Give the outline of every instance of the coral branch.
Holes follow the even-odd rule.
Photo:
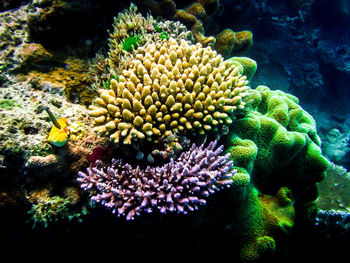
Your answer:
[[[211,194],[225,187],[230,186],[233,181],[232,178],[236,172],[233,168],[233,162],[229,160],[230,155],[220,156],[223,146],[216,148],[217,142],[213,141],[205,148],[201,144],[200,148],[193,144],[190,150],[181,154],[177,160],[170,159],[170,162],[160,167],[146,167],[144,170],[139,167],[133,168],[129,163],[124,163],[120,160],[113,159],[111,166],[106,166],[102,161],[97,161],[95,168],[87,168],[87,173],[79,172],[77,181],[80,182],[82,188],[91,194],[91,201],[102,204],[120,216],[125,216],[127,220],[132,220],[137,216],[144,212],[151,212],[157,210],[164,214],[167,212],[176,212],[186,214],[192,211],[197,210],[200,205],[206,204],[206,198]]]

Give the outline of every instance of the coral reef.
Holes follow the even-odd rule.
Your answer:
[[[235,32],[230,29],[225,29],[220,33],[216,36],[216,40],[214,48],[216,51],[226,58],[228,58],[234,54],[238,54],[249,49],[252,46],[253,42],[253,36],[252,32],[245,30],[246,31]]]
[[[48,90],[34,89],[28,81],[17,82],[11,85],[6,88],[0,89],[0,96],[8,100],[12,100],[16,102],[15,106],[8,108],[0,108],[0,115],[2,119],[0,135],[2,139],[2,143],[0,147],[0,152],[5,155],[10,152],[15,153],[19,156],[24,155],[25,161],[32,155],[37,155],[42,156],[53,152],[53,147],[46,143],[47,138],[52,125],[48,116],[44,110],[43,105],[50,107],[55,115],[64,117],[71,122],[80,122],[85,123],[87,127],[91,126],[85,108],[80,105],[71,103],[66,100],[61,89],[55,89],[47,85]]]
[[[0,13],[0,38],[1,42],[0,47],[0,55],[1,71],[2,75],[16,66],[17,62],[13,58],[13,54],[17,48],[21,48],[21,46],[26,44],[29,40],[28,26],[26,22],[28,10],[28,6],[22,6],[22,7],[12,12],[10,11]],[[2,77],[3,80],[6,77]]]
[[[350,75],[350,49],[348,45],[344,44],[339,44],[329,40],[322,40],[317,43],[317,48],[319,52],[321,60],[326,64],[330,66],[336,70],[344,73],[348,75]]]
[[[248,81],[250,81],[255,73],[257,69],[257,65],[256,61],[247,57],[232,57],[225,61],[228,61],[234,63],[239,67],[242,67],[241,71],[243,75],[247,77]]]
[[[342,114],[337,111],[331,113],[322,111],[323,112],[317,112],[316,119],[321,140],[322,140],[322,150],[325,156],[332,162],[345,167],[349,168],[350,161],[347,157],[350,153],[350,148],[349,144],[350,140],[350,120],[347,113]]]
[[[17,72],[30,70],[33,65],[34,64],[38,65],[39,68],[40,66],[40,62],[37,62],[41,59],[49,59],[53,57],[53,55],[44,48],[41,44],[33,43],[25,43],[15,50],[13,60],[17,61],[17,67],[13,67],[13,71]]]
[[[232,169],[233,163],[228,161],[229,155],[219,156],[223,150],[223,146],[216,148],[217,142],[214,141],[204,148],[204,144],[197,148],[194,144],[190,150],[181,154],[177,160],[170,159],[170,162],[160,167],[148,167],[143,170],[138,167],[134,168],[121,160],[112,159],[112,164],[108,166],[98,160],[95,167],[87,170],[87,174],[80,171],[78,181],[83,189],[91,193],[91,202],[100,203],[119,215],[125,216],[127,220],[132,220],[137,216],[145,212],[150,213],[157,209],[160,213],[173,212],[188,214],[187,213],[198,209],[198,206],[206,204],[206,197],[222,188],[231,184],[235,179],[235,170]]]
[[[234,32],[228,29],[215,37],[204,37],[204,30],[222,9],[218,0],[199,0],[180,10],[181,1],[142,1],[151,4],[154,12],[179,21],[167,21],[141,16],[133,5],[116,17],[108,42],[110,50],[106,55],[99,52],[89,72],[86,58],[78,59],[76,54],[87,54],[91,43],[99,43],[100,39],[82,38],[82,42],[89,43],[74,51],[66,46],[56,53],[55,45],[48,46],[47,38],[56,26],[64,28],[65,20],[59,25],[51,22],[72,8],[72,14],[81,14],[80,1],[36,1],[18,9],[0,14],[0,71],[1,75],[0,104],[0,161],[1,183],[0,208],[10,210],[22,205],[21,212],[29,208],[32,222],[48,227],[55,222],[63,222],[64,229],[77,226],[69,223],[72,219],[81,219],[88,204],[93,211],[79,227],[80,231],[64,231],[65,245],[69,240],[66,235],[83,235],[75,245],[83,250],[98,238],[104,241],[103,251],[117,247],[126,252],[151,251],[157,241],[158,251],[169,247],[174,251],[189,250],[193,253],[217,255],[219,251],[232,251],[231,256],[246,261],[270,259],[286,247],[286,235],[294,235],[290,242],[303,239],[307,227],[314,223],[316,214],[317,185],[325,176],[329,163],[322,155],[315,120],[300,106],[297,97],[278,90],[274,91],[264,86],[253,89],[250,81],[257,68],[257,62],[246,57],[229,57],[235,52],[245,50],[252,44],[252,34],[248,31]],[[272,11],[264,6],[266,1],[258,1],[244,1],[244,10],[234,9],[243,16],[257,16],[253,21],[261,26],[262,21],[279,24],[280,30],[269,32],[279,37],[259,50],[264,55],[257,58],[274,69],[278,68],[286,74],[287,82],[318,87],[323,86],[314,57],[316,50],[302,50],[297,29],[292,30],[297,38],[291,37],[289,29],[302,22],[304,11],[300,11],[297,18],[275,17]],[[53,125],[44,110],[48,106],[53,114],[68,120],[62,147],[53,147],[45,141]],[[130,221],[116,220],[114,214],[104,213],[105,208]],[[57,34],[57,48],[64,40],[65,34]],[[341,215],[342,220],[335,220],[347,227],[348,216]],[[291,52],[296,52],[297,59],[289,57]],[[96,97],[88,112],[86,107]],[[102,19],[113,19],[110,13]],[[87,24],[82,30],[92,30]],[[54,224],[50,231],[54,231],[58,224]],[[248,8],[253,2],[257,8]],[[85,6],[81,6],[81,10],[90,10]],[[335,202],[326,196],[328,203]],[[317,204],[324,204],[320,197]],[[184,25],[191,27],[192,34]],[[322,213],[318,217],[320,225]],[[331,180],[331,167],[328,171]],[[214,138],[218,140],[207,144]]]
[[[266,195],[259,193],[255,190],[250,191],[251,206],[245,208],[249,211],[245,211],[251,218],[240,218],[247,220],[246,222],[251,228],[251,230],[246,232],[250,234],[245,237],[246,239],[241,251],[241,259],[246,262],[266,259],[274,254],[276,250],[276,242],[275,238],[283,233],[289,233],[294,225],[295,214],[295,210],[293,206],[293,198],[289,188],[283,187],[278,190],[275,196]]]
[[[344,167],[331,163],[328,169],[326,178],[322,182],[318,183],[319,192],[319,196],[317,200],[317,204],[321,210],[341,210],[350,211],[350,174]]]
[[[196,41],[200,43],[204,46],[214,46],[216,51],[225,57],[248,50],[252,43],[252,33],[249,31],[234,32],[230,29],[226,29],[215,36],[205,36],[205,28],[210,27],[215,16],[219,15],[222,9],[222,7],[218,0],[210,1],[195,1],[184,9],[177,9],[176,5],[176,1],[168,0],[159,1],[150,0],[146,1],[142,1],[142,5],[150,9],[155,16],[162,16],[172,20],[179,21],[187,26],[191,31]]]
[[[118,16],[114,18],[113,29],[113,33],[110,33],[108,41],[109,47],[108,55],[106,56],[99,53],[93,62],[90,67],[90,73],[95,76],[95,82],[91,85],[93,90],[97,90],[101,88],[109,88],[111,78],[117,79],[117,76],[126,68],[133,56],[133,51],[139,47],[143,46],[147,43],[152,43],[157,40],[169,39],[169,37],[179,40],[183,39],[187,41],[193,41],[193,37],[191,33],[184,25],[179,22],[169,21],[159,21],[155,19],[149,14],[146,19],[139,13],[137,11],[137,7],[132,3],[129,8],[118,14]]]
[[[29,168],[44,168],[48,169],[48,167],[52,167],[56,166],[58,162],[57,157],[58,159],[57,155],[53,154],[50,154],[46,156],[31,156],[26,163],[26,167]]]
[[[340,236],[345,237],[349,236],[350,232],[350,215],[349,211],[336,210],[330,209],[332,210],[322,210],[318,211],[318,212],[316,220],[316,227],[327,236],[329,237]]]
[[[309,194],[314,193],[308,198],[315,199],[317,194],[315,183],[322,180],[329,163],[322,155],[320,147],[320,140],[316,132],[316,127],[314,119],[298,105],[298,98],[280,91],[272,91],[265,86],[259,86],[246,97],[248,114],[241,118],[233,121],[231,137],[227,145],[232,145],[227,151],[231,153],[231,157],[240,173],[248,174],[252,176],[252,180],[260,191],[275,191],[282,186],[287,186],[294,194],[303,192],[305,187],[310,188]],[[273,184],[266,182],[273,180]],[[308,174],[307,178],[303,175]],[[289,172],[283,173],[284,170]],[[306,184],[302,186],[302,182]]]
[[[36,60],[35,64],[30,64],[30,70],[18,75],[18,79],[23,81],[28,80],[34,89],[48,89],[51,93],[59,92],[65,95],[68,100],[74,103],[78,103],[84,105],[89,105],[94,97],[96,96],[96,91],[86,88],[94,82],[92,76],[88,70],[88,64],[80,59],[72,58],[67,58],[61,61],[46,61],[39,57]],[[64,66],[55,66],[54,62],[64,63]]]
[[[259,63],[260,70],[275,68],[270,74],[277,74],[282,78],[288,83],[284,86],[288,87],[284,91],[289,92],[293,92],[293,94],[305,100],[312,97],[312,94],[319,94],[323,93],[324,79],[321,73],[319,62],[312,58],[317,57],[315,48],[308,46],[305,47],[290,36],[288,31],[278,28],[275,34],[279,34],[281,39],[266,43],[261,42],[255,46],[260,54],[254,54],[255,59],[265,63]],[[253,78],[257,81],[253,81],[252,85],[267,85],[268,82],[263,82],[258,78]],[[278,80],[276,80],[276,87],[280,86]],[[273,81],[270,77],[268,81]],[[252,56],[249,53],[248,56]]]
[[[243,233],[248,241],[242,243],[242,257],[248,259],[255,259],[260,258],[261,248],[268,254],[272,252],[276,241],[284,233],[289,231],[294,222],[294,214],[304,217],[306,221],[311,220],[313,211],[308,207],[317,199],[317,183],[323,179],[329,164],[328,160],[322,156],[319,137],[316,132],[316,127],[314,119],[298,105],[298,98],[280,91],[273,91],[265,86],[260,86],[255,89],[251,89],[249,95],[243,99],[247,102],[240,118],[234,119],[226,144],[237,171],[236,176],[246,178],[248,200],[244,209],[253,209],[252,211],[259,209],[266,212],[254,212],[254,217],[246,221]],[[276,199],[271,199],[265,195],[272,195],[277,192]],[[243,212],[241,220],[252,214],[247,211],[247,215]],[[294,206],[294,199],[292,195],[297,197],[298,206]],[[266,246],[270,248],[265,250],[261,242],[267,242]]]
[[[168,135],[170,131],[191,132],[202,134],[209,130],[217,131],[219,126],[224,126],[231,123],[232,114],[235,110],[243,107],[242,97],[246,96],[247,84],[246,77],[241,75],[238,69],[233,63],[223,62],[223,58],[209,47],[203,48],[200,44],[190,45],[182,40],[179,45],[176,40],[171,38],[167,41],[157,42],[138,49],[128,67],[119,78],[119,82],[113,79],[111,81],[111,90],[99,89],[100,98],[97,98],[95,104],[89,107],[89,113],[95,120],[95,131],[101,134],[109,135],[112,141],[118,143],[131,144],[133,140],[146,140],[155,142]]]
[[[69,196],[65,198],[58,196],[51,196],[50,190],[45,188],[37,190],[31,193],[27,197],[28,200],[32,205],[31,209],[28,213],[32,215],[33,225],[34,228],[37,224],[42,225],[46,228],[55,221],[62,220],[71,220],[75,219],[79,220],[79,219],[84,211],[78,213],[73,210],[72,207],[77,201],[77,200]]]
[[[131,4],[129,9],[125,10],[117,15],[119,16],[114,18],[113,31],[110,35],[109,42],[109,48],[108,59],[109,65],[117,71],[116,68],[118,68],[119,64],[123,59],[123,57],[127,56],[126,52],[129,52],[133,49],[137,49],[138,45],[143,45],[146,40],[146,34],[153,30],[153,26],[156,22],[151,15],[145,18],[139,13],[137,13],[137,8],[135,5]]]
[[[82,134],[79,140],[72,140],[70,139],[64,147],[58,148],[50,154],[41,153],[40,156],[38,153],[34,153],[24,159],[24,171],[28,176],[28,182],[36,181],[37,185],[44,184],[61,184],[61,180],[66,180],[75,174],[80,170],[89,165],[89,157],[97,145],[103,146],[107,144],[106,140],[97,136],[89,126],[85,126],[86,132]],[[55,178],[49,178],[53,175],[57,175]]]
[[[81,157],[80,161],[81,165],[87,164],[82,156],[88,156],[99,140],[95,138],[89,145],[86,140],[96,135],[92,132],[91,120],[86,113],[86,108],[76,103],[84,104],[86,100],[89,105],[92,97],[97,96],[94,92],[87,89],[86,85],[90,82],[90,76],[87,70],[87,63],[81,59],[54,54],[52,50],[48,51],[41,43],[32,42],[27,23],[29,16],[41,15],[42,10],[38,8],[31,8],[30,3],[17,9],[1,13],[0,34],[1,41],[0,54],[1,87],[0,92],[0,115],[2,120],[0,126],[1,145],[0,145],[2,172],[2,178],[10,184],[17,184],[20,179],[21,189],[25,181],[29,182],[40,177],[40,181],[50,180],[46,176],[52,174],[54,179],[57,171],[60,176],[76,166],[79,170],[77,160]],[[82,141],[76,141],[66,144],[61,151],[46,142],[52,125],[48,116],[44,111],[45,107],[50,108],[55,115],[68,119],[67,129],[72,131],[72,136],[78,135]],[[81,122],[85,129],[84,137],[80,132],[75,133],[74,128],[69,125]],[[63,143],[69,139],[65,130]],[[24,179],[23,174],[29,175]],[[68,156],[74,158],[69,160]]]
[[[198,2],[191,5],[185,10],[180,9],[176,9],[176,3],[170,0],[166,0],[158,2],[151,0],[149,1],[143,1],[142,3],[145,7],[150,9],[152,13],[156,16],[162,16],[171,19],[179,21],[186,25],[189,29],[190,28],[197,42],[200,42],[203,46],[212,45],[215,43],[215,38],[211,36],[206,38],[204,35],[204,28],[201,19],[205,19],[207,17],[205,9],[202,3]],[[214,1],[217,3],[219,1]]]
[[[176,39],[182,39],[188,41],[195,44],[195,40],[191,32],[192,31],[188,31],[186,26],[178,21],[172,21],[166,20],[164,21],[159,21],[154,27],[154,29],[159,33],[163,33],[161,32],[167,33],[169,37]]]
[[[92,97],[97,95],[85,87],[93,82],[91,76],[87,70],[87,63],[82,60],[75,57],[71,57],[54,54],[50,52],[40,43],[32,42],[27,22],[30,16],[32,17],[39,16],[43,11],[39,8],[32,11],[29,4],[23,6],[17,10],[1,13],[1,21],[0,37],[1,41],[0,54],[0,61],[2,77],[1,82],[4,86],[12,82],[22,82],[26,80],[30,81],[34,89],[54,89],[52,93],[58,92],[58,89],[66,95],[70,101],[89,104]]]
[[[349,146],[349,134],[346,132],[342,132],[337,128],[333,128],[322,134],[322,149],[324,153],[331,161],[339,163],[345,160],[347,155],[350,151]]]

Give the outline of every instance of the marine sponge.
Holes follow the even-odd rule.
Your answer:
[[[78,182],[80,182],[82,188],[91,193],[93,202],[101,203],[108,208],[112,209],[112,212],[126,217],[126,220],[131,220],[142,213],[147,212],[149,213],[157,210],[161,213],[172,212],[176,212],[186,214],[197,209],[201,205],[206,204],[206,198],[218,190],[228,186],[235,180],[235,170],[232,169],[233,165],[233,161],[228,161],[230,155],[219,156],[223,150],[223,146],[216,148],[217,142],[213,141],[205,149],[203,144],[199,148],[194,144],[187,152],[183,152],[177,160],[171,159],[170,162],[160,167],[148,167],[143,170],[138,167],[134,168],[131,165],[120,160],[112,159],[112,165],[109,166],[100,161],[96,161],[96,167],[87,169],[87,174],[80,172],[78,174]]]
[[[156,142],[173,132],[193,132],[197,134],[204,134],[209,130],[218,131],[219,127],[228,126],[232,121],[232,114],[237,108],[241,109],[245,106],[242,99],[247,93],[248,89],[246,77],[240,74],[240,68],[233,63],[223,61],[223,57],[209,47],[203,48],[201,44],[191,45],[182,39],[179,45],[175,39],[169,37],[169,41],[163,40],[139,48],[136,52],[135,57],[119,77],[119,83],[114,79],[110,80],[111,90],[103,89],[98,90],[100,97],[96,99],[95,103],[89,107],[89,114],[95,119],[95,131],[100,134],[109,135],[111,140],[117,143],[131,144],[132,141],[145,140]]]

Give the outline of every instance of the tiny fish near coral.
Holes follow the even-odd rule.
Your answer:
[[[47,141],[51,144],[57,147],[61,147],[65,145],[67,143],[68,139],[69,131],[67,127],[68,122],[66,118],[61,118],[57,120],[56,118],[50,110],[46,107],[43,108],[47,111],[47,112],[50,118],[54,125],[51,130],[48,137]]]
[[[62,61],[52,58],[40,58],[42,59],[38,59],[30,63],[32,66],[40,70],[50,70],[59,67],[59,68],[63,68],[66,70],[68,69],[69,65],[66,63]]]

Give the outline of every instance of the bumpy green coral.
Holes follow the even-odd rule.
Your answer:
[[[257,65],[256,61],[250,58],[246,57],[232,57],[229,59],[225,61],[229,61],[238,65],[238,66],[241,65],[242,69],[242,75],[245,75],[249,81],[251,80],[257,69]]]
[[[301,192],[308,188],[315,188],[315,183],[322,180],[328,165],[328,161],[322,155],[320,147],[320,140],[316,132],[316,127],[314,119],[298,105],[298,99],[294,96],[285,93],[281,91],[273,91],[265,86],[259,86],[256,90],[252,90],[250,95],[246,96],[247,107],[247,114],[242,118],[233,121],[232,132],[228,145],[231,145],[228,151],[231,155],[234,162],[241,173],[251,176],[252,182],[261,190],[265,190],[269,192],[273,192],[283,186],[289,186],[293,192]]]
[[[227,151],[231,153],[231,158],[235,163],[238,175],[246,180],[245,202],[242,206],[239,221],[245,222],[237,231],[241,232],[243,237],[242,244],[241,258],[248,261],[270,256],[274,253],[277,233],[286,233],[293,227],[295,210],[292,194],[298,198],[298,202],[304,204],[315,200],[317,196],[316,183],[324,178],[329,162],[322,154],[320,147],[321,142],[317,135],[315,121],[309,114],[298,105],[298,101],[296,97],[278,90],[274,91],[265,86],[260,86],[255,89],[250,90],[250,94],[245,97],[246,104],[241,116],[233,121],[228,139],[224,145],[230,146]],[[300,216],[307,216],[307,211],[299,207]]]
[[[290,190],[285,187],[280,188],[275,195],[268,195],[260,193],[254,186],[250,184],[246,188],[245,194],[238,207],[235,207],[236,212],[233,218],[232,231],[239,237],[240,251],[240,259],[244,262],[254,262],[257,260],[266,260],[272,256],[273,256],[279,244],[278,236],[285,233],[289,233],[294,224],[295,212],[293,205],[294,200]]]

